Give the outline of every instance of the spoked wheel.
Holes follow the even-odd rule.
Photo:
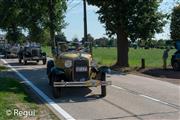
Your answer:
[[[102,86],[101,84],[101,97],[105,97],[106,95],[106,86]],[[101,73],[101,81],[106,81],[106,73]]]
[[[54,98],[58,98],[61,97],[61,93],[62,89],[61,87],[54,87],[54,84],[53,86],[52,84],[53,95]],[[53,84],[53,82],[58,81],[58,76],[56,75],[52,75],[52,79],[51,77],[52,83]]]

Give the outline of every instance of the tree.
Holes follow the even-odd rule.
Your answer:
[[[40,36],[48,30],[50,33],[50,42],[47,43],[50,43],[53,48],[55,44],[55,35],[56,31],[57,33],[61,32],[62,28],[64,28],[66,24],[65,25],[64,18],[64,14],[66,10],[66,0],[27,0],[22,0],[20,3],[23,10],[22,16],[24,21],[23,27],[28,28],[29,32],[29,33],[32,37],[32,40],[36,40]],[[46,29],[46,31],[43,30]]]
[[[73,37],[75,38],[72,38],[72,42],[79,42],[79,41],[77,37]]]
[[[0,1],[0,15],[1,19],[0,22],[0,26],[1,30],[6,31],[8,38],[7,36],[8,41],[11,41],[18,42],[18,40],[21,36],[21,28],[19,27],[21,23],[21,18],[20,13],[21,15],[21,10],[17,2],[13,0],[2,0],[4,1]]]
[[[49,24],[47,24],[50,29],[51,43],[52,52],[54,50],[55,40],[55,33],[56,31],[61,32],[61,29],[65,27],[65,23],[63,17],[64,19],[64,14],[67,8],[66,4],[66,0],[48,0],[48,4],[47,2],[48,6],[49,20],[47,23]]]
[[[61,32],[62,28],[65,28],[64,15],[66,8],[66,0],[3,0],[5,1],[0,1],[0,18],[1,16],[0,25],[0,29],[4,31],[7,31],[8,37],[8,39],[10,39],[16,42],[18,42],[21,37],[22,31],[23,29],[28,31],[29,32],[29,36],[28,36],[31,41],[34,41],[42,43],[51,43],[52,46],[54,46],[55,37],[55,33],[57,32]],[[48,30],[50,32],[51,40],[48,37],[49,37],[47,34]],[[47,40],[43,40],[48,38],[51,42],[47,42]]]
[[[174,7],[171,18],[171,23],[170,27],[171,31],[171,36],[172,40],[177,41],[175,40],[180,40],[180,3],[178,6]]]
[[[64,33],[60,32],[59,31],[57,35],[55,35],[55,41],[58,42],[66,42],[67,40],[66,35],[65,37]]]
[[[87,42],[88,41],[92,43],[93,46],[94,38],[91,34],[87,34],[87,41],[86,41],[83,36],[82,41],[82,43]]]
[[[158,13],[158,8],[160,4],[159,0],[155,0],[147,1],[140,2],[139,0],[111,0],[111,3],[107,0],[87,0],[89,4],[97,6],[99,8],[97,12],[99,14],[99,18],[100,22],[105,24],[106,31],[109,36],[114,35],[118,36],[117,37],[117,61],[116,66],[121,67],[127,67],[129,66],[128,61],[128,38],[130,38],[133,42],[137,39],[141,38],[145,40],[148,38],[152,38],[156,32],[157,33],[162,32],[162,27],[163,27],[165,23],[163,18],[166,16],[159,12]]]

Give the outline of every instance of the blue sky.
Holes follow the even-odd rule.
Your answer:
[[[72,38],[76,37],[80,39],[82,38],[84,33],[83,32],[83,4],[82,0],[69,0],[68,5],[68,9],[67,11],[65,20],[68,24],[68,25],[63,31],[65,34],[68,40],[72,40]],[[93,37],[98,38],[103,36],[107,36],[105,34],[105,30],[103,26],[98,20],[98,15],[95,13],[98,8],[93,6],[87,6],[87,13],[88,29],[88,33],[90,33]],[[165,13],[170,13],[172,9],[176,4],[176,2],[179,2],[180,0],[163,0],[159,9],[159,10],[164,12]],[[169,28],[170,24],[167,24],[164,28],[164,32],[160,34],[155,35],[155,38],[159,39],[163,38],[164,39],[169,39],[170,37],[170,32]]]

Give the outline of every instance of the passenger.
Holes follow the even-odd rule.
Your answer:
[[[167,62],[169,49],[167,48],[164,52],[162,57],[163,59],[163,69],[167,69]]]
[[[61,52],[66,52],[68,50],[68,46],[66,44],[62,44],[60,50],[61,48]]]

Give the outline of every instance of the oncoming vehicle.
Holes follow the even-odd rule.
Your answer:
[[[177,50],[172,56],[171,60],[171,64],[174,70],[180,70],[180,41],[176,41],[176,42],[175,46]]]
[[[88,53],[87,49],[83,48],[83,47],[73,43],[65,43],[61,42],[57,44],[54,54],[54,60],[49,60],[47,64],[47,73],[49,80],[49,85],[52,86],[53,94],[54,97],[56,98],[60,97],[64,87],[94,87],[101,86],[101,92],[100,96],[102,97],[106,96],[106,86],[111,84],[111,81],[106,81],[106,74],[109,70],[109,68],[105,66],[104,66],[97,68],[93,63],[92,57],[90,53]]]
[[[18,54],[19,63],[27,64],[28,61],[36,61],[38,63],[40,61],[42,61],[43,65],[45,65],[47,60],[46,55],[46,53],[44,52],[42,52],[40,45],[28,45],[30,46],[25,46],[20,48],[20,50]]]

